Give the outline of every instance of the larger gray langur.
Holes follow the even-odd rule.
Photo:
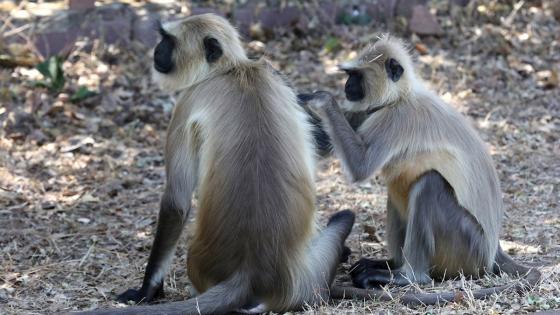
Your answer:
[[[365,180],[379,170],[388,184],[388,194],[386,234],[391,260],[372,260],[363,258],[355,264],[351,273],[355,285],[364,289],[391,282],[401,285],[432,282],[432,277],[443,278],[455,277],[461,274],[477,277],[487,272],[496,273],[503,271],[511,275],[525,276],[521,282],[474,292],[474,297],[483,298],[512,287],[519,289],[535,285],[541,277],[540,271],[516,263],[499,246],[499,237],[503,214],[502,195],[496,170],[489,153],[474,129],[464,117],[426,87],[415,74],[412,60],[401,40],[386,35],[368,47],[355,59],[339,66],[348,74],[345,90],[347,101],[344,108],[352,112],[378,108],[355,132],[344,118],[343,112],[328,92],[316,92],[307,104],[323,119],[337,155],[353,181]],[[427,297],[423,302],[428,304],[460,298],[461,293]]]
[[[306,114],[296,101],[296,95],[272,70],[264,60],[249,60],[241,45],[237,31],[223,18],[210,14],[203,14],[164,24],[160,30],[162,39],[155,49],[154,65],[158,79],[167,90],[181,90],[168,130],[165,155],[166,163],[166,185],[161,204],[155,238],[141,288],[128,290],[118,297],[122,301],[149,302],[163,293],[163,282],[191,208],[191,196],[196,188],[198,192],[198,205],[193,235],[188,249],[187,270],[189,278],[199,295],[186,301],[94,311],[93,314],[221,314],[241,309],[245,312],[256,313],[267,311],[281,312],[319,304],[329,299],[329,289],[344,251],[344,242],[352,228],[354,217],[352,211],[341,211],[331,217],[325,229],[317,231],[315,218],[314,149],[312,137]]]

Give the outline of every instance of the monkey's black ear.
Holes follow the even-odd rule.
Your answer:
[[[399,64],[397,60],[391,58],[385,62],[385,66],[388,76],[393,82],[397,82],[401,77],[404,71],[404,68]]]
[[[211,63],[216,61],[222,56],[223,52],[223,51],[219,42],[214,38],[210,37],[206,37],[203,42],[204,42],[205,55],[207,62]]]

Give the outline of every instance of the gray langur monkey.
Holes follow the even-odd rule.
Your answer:
[[[153,53],[156,76],[167,90],[181,90],[167,133],[166,156],[166,185],[161,204],[155,238],[141,289],[129,289],[118,297],[120,301],[149,302],[163,293],[163,282],[191,208],[191,197],[194,190],[198,190],[198,206],[193,235],[188,249],[187,270],[189,278],[199,295],[186,301],[95,311],[92,314],[220,314],[238,310],[250,313],[270,311],[279,312],[300,309],[306,305],[316,305],[328,300],[330,287],[337,267],[344,253],[344,243],[353,226],[354,214],[347,210],[335,213],[321,232],[317,231],[315,217],[314,146],[306,114],[297,103],[295,94],[264,60],[249,60],[241,45],[237,31],[223,18],[210,13],[164,24],[160,30],[162,39]]]
[[[349,75],[344,89],[347,100],[345,108],[350,111],[362,111],[374,108],[379,109],[365,120],[356,133],[351,127],[333,97],[327,92],[316,92],[307,103],[321,118],[333,143],[335,153],[341,160],[352,181],[363,181],[379,170],[388,184],[387,222],[386,227],[388,249],[392,258],[387,260],[373,260],[361,258],[350,271],[356,287],[367,288],[391,282],[400,285],[432,282],[432,277],[441,278],[455,277],[461,274],[477,277],[487,272],[524,276],[522,282],[473,292],[476,299],[513,287],[519,289],[537,284],[541,276],[540,271],[516,263],[499,246],[499,236],[503,213],[502,195],[496,170],[489,153],[474,129],[461,114],[448,105],[432,91],[428,90],[414,72],[413,61],[400,39],[384,36],[368,47],[355,59],[339,66]],[[428,304],[460,298],[454,293],[428,297],[423,303]],[[355,290],[352,294],[363,295],[363,291]]]

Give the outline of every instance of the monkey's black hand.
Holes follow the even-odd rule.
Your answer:
[[[431,278],[426,274],[416,274],[412,277],[407,277],[401,268],[396,268],[394,261],[390,259],[388,260],[378,260],[362,258],[350,268],[350,275],[355,286],[362,288],[373,288],[377,286],[390,283],[400,286],[404,286],[409,284],[412,282],[423,284],[431,282]]]
[[[133,289],[129,289],[117,297],[117,301],[127,304],[130,300],[137,304],[140,303],[148,303],[152,301],[157,298],[164,298],[163,282],[157,288],[149,289],[142,288],[139,290]]]
[[[308,108],[316,115],[323,118],[325,109],[329,107],[336,106],[336,102],[333,95],[329,92],[325,91],[317,91],[312,94],[311,99],[308,100],[307,103]]]
[[[302,93],[297,95],[297,101],[300,106],[304,109],[309,116],[309,121],[313,126],[313,134],[316,145],[317,151],[320,156],[326,156],[330,154],[332,150],[332,146],[328,135],[325,131],[322,125],[321,119],[308,107],[307,102],[313,98],[313,94],[308,94]]]
[[[391,282],[392,278],[390,271],[378,269],[370,269],[360,273],[352,275],[352,281],[356,287],[367,289],[378,288],[378,287]]]
[[[307,102],[313,99],[313,94],[305,93],[301,93],[297,95],[297,101],[300,106],[303,106],[307,104]]]
[[[374,259],[362,258],[350,268],[350,272],[354,285],[361,288],[372,288],[389,283],[392,281],[393,276],[390,270],[395,267],[392,259]]]

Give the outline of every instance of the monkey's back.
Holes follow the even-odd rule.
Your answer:
[[[432,169],[438,171],[452,186],[460,204],[472,214],[481,226],[486,236],[489,268],[494,258],[498,243],[498,238],[502,217],[502,206],[501,191],[497,174],[490,155],[484,144],[472,126],[461,114],[444,102],[436,95],[429,91],[422,91],[415,97],[416,103],[405,103],[389,110],[383,110],[367,124],[374,126],[367,131],[372,135],[376,133],[383,133],[389,138],[401,139],[399,146],[392,148],[391,158],[386,162],[383,172],[388,182],[390,193],[397,195],[395,199],[402,200],[408,193],[410,186],[421,174]],[[400,204],[400,211],[407,211],[407,204]]]
[[[261,64],[253,63],[242,65],[227,74],[210,80],[194,88],[189,99],[194,100],[189,122],[200,126],[200,174],[198,190],[198,208],[195,228],[188,255],[188,270],[190,279],[199,291],[205,291],[209,287],[227,279],[235,273],[251,270],[252,274],[248,275],[254,290],[265,296],[273,294],[289,295],[291,283],[279,283],[283,279],[291,279],[293,271],[289,269],[300,256],[313,231],[315,198],[313,172],[313,148],[308,137],[306,118],[296,103],[295,95],[280,79],[272,76]]]

